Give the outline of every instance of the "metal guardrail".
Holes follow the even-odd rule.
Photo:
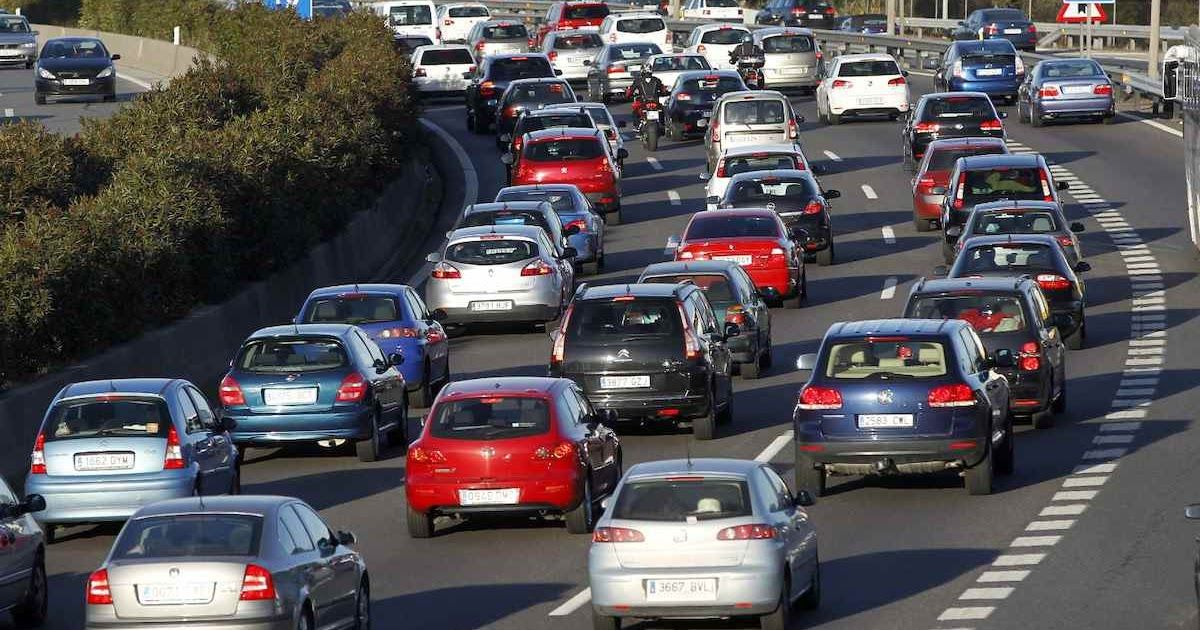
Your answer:
[[[1151,27],[1144,25],[1103,24],[1093,24],[1091,35],[1095,38],[1116,38],[1149,39]],[[951,19],[917,18],[901,18],[897,21],[906,28],[919,29],[931,29],[947,31],[958,26],[960,21]],[[1064,35],[1079,35],[1079,25],[1039,22],[1035,22],[1039,35],[1058,32]],[[1162,41],[1183,41],[1187,28],[1164,27],[1159,30]]]

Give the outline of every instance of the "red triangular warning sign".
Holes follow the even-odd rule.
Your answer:
[[[1056,23],[1083,23],[1089,20],[1093,23],[1105,23],[1108,19],[1108,15],[1102,4],[1089,2],[1069,2],[1062,5],[1056,17]]]

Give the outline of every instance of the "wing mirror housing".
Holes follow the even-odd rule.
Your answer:
[[[470,80],[474,77],[472,72],[464,72],[461,77],[465,80]]]
[[[719,196],[714,195],[706,197],[706,204],[713,206],[719,205],[720,200]]]
[[[555,72],[555,76],[562,76],[563,72],[561,69],[555,69],[554,74]]]
[[[802,371],[811,371],[815,369],[817,362],[817,353],[806,353],[801,355],[797,358],[796,365],[797,370]]]
[[[1064,191],[1069,190],[1070,186],[1069,182],[1065,181],[1056,181],[1055,186],[1057,191]]]
[[[955,225],[947,227],[945,232],[947,237],[952,237],[956,238],[961,236],[963,232],[962,226]]]
[[[674,255],[674,252],[680,247],[681,241],[679,235],[671,235],[668,239],[665,246],[664,253],[668,255]]]
[[[735,337],[740,336],[741,332],[740,327],[736,323],[730,322],[726,322],[724,328],[724,338],[727,339]]]
[[[614,426],[618,420],[618,412],[614,409],[602,409],[598,411],[597,416],[600,424],[607,426]]]
[[[578,257],[578,253],[576,249],[568,246],[563,248],[561,259],[573,259]]]
[[[793,498],[793,504],[797,507],[810,507],[816,503],[815,499],[811,493],[807,490],[802,489],[797,490]]]
[[[564,236],[571,236],[579,233],[581,228],[576,224],[572,224],[563,228],[562,232]]]
[[[430,252],[425,258],[426,262],[434,263],[438,263],[442,262],[442,254],[435,252]]]
[[[1008,112],[1002,111],[997,113],[1000,119],[1006,119],[1008,116]]]
[[[336,538],[338,543],[345,546],[348,546],[356,544],[357,540],[355,535],[349,531],[343,531],[339,530],[336,534]]]
[[[388,355],[388,361],[391,366],[401,366],[404,362],[404,357],[402,353],[398,352],[394,352]]]
[[[622,160],[627,159],[629,155],[628,151],[623,147],[617,150],[617,159]]]
[[[798,226],[791,226],[788,231],[790,237],[792,241],[807,242],[810,238],[810,234],[808,230]]]
[[[119,54],[112,54],[110,58],[111,61],[116,61],[121,59],[121,55]]]
[[[948,267],[945,265],[939,265],[934,267],[933,272],[934,276],[939,277],[944,277],[948,275]]]
[[[1074,267],[1074,271],[1079,272],[1087,272],[1091,270],[1091,264],[1085,261],[1078,261]]]
[[[1189,519],[1200,519],[1200,504],[1193,504],[1185,507],[1185,517]]]
[[[1085,231],[1085,226],[1080,222],[1072,222],[1069,227],[1071,231],[1077,233]]]
[[[836,199],[841,197],[841,191],[834,189],[825,190],[823,196],[826,200]]]
[[[502,155],[500,159],[503,164],[510,166],[514,164],[515,160],[515,156],[511,152],[507,152]]]
[[[711,175],[708,171],[704,171],[699,174],[698,178],[702,181],[706,181],[710,179]]]

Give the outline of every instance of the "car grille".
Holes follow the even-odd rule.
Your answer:
[[[0,49],[15,49],[19,48],[19,44],[0,44]]]
[[[62,79],[85,78],[95,78],[95,72],[81,71],[56,71],[55,73],[58,78]]]

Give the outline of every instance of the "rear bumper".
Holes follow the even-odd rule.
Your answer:
[[[609,213],[614,212],[620,209],[620,194],[619,190],[609,190],[605,191],[585,192],[585,196],[601,213]]]
[[[978,415],[984,412],[976,410],[974,417],[956,419],[957,430],[948,435],[931,438],[905,438],[879,435],[852,439],[833,438],[820,432],[820,415],[809,416],[809,412],[796,410],[794,420],[797,455],[809,463],[825,467],[827,471],[844,474],[863,475],[894,473],[919,473],[974,466],[984,457],[990,436],[982,427]]]
[[[1038,33],[1033,33],[1023,32],[1022,34],[1010,35],[999,34],[987,37],[987,39],[1005,39],[1011,42],[1017,50],[1030,51],[1034,51],[1038,40]]]
[[[663,618],[716,618],[749,615],[762,615],[775,611],[782,587],[783,564],[775,558],[763,553],[748,552],[740,566],[726,567],[675,569],[638,569],[621,567],[611,549],[604,549],[605,545],[594,545],[589,554],[589,578],[593,609],[601,614],[618,617]],[[717,598],[709,602],[647,602],[646,581],[652,579],[686,579],[691,578],[717,578]]]
[[[952,79],[949,83],[949,87],[951,91],[972,91],[985,93],[990,96],[1015,97],[1018,90],[1019,82],[1014,80],[990,81]]]
[[[589,401],[598,409],[612,409],[616,411],[619,418],[636,420],[651,419],[659,419],[667,421],[699,418],[708,414],[711,400],[707,391],[695,392],[689,391],[681,394],[656,392],[634,393],[617,393],[585,392]],[[662,415],[663,410],[678,410],[678,414]]]
[[[86,620],[85,630],[171,630],[182,627],[201,630],[294,630],[296,623],[289,612],[278,610],[279,605],[272,602],[239,602],[238,613],[235,617],[221,620],[198,620],[187,618],[172,618],[140,620],[117,616],[113,605],[87,605],[85,610]]]
[[[944,200],[944,195],[933,195],[918,192],[914,194],[913,208],[915,217],[927,219],[940,219],[942,203]]]
[[[16,55],[6,55],[0,56],[0,65],[6,64],[27,63],[31,63],[37,60],[37,47]]]
[[[509,514],[550,512],[561,513],[575,508],[582,499],[583,476],[576,468],[567,473],[558,471],[548,471],[540,478],[508,482],[503,479],[503,471],[497,471],[497,479],[484,483],[474,483],[438,480],[429,475],[410,476],[406,481],[406,496],[408,506],[418,512],[426,514]],[[520,490],[518,503],[510,505],[461,506],[458,490],[515,488]]]
[[[145,475],[137,475],[138,479],[130,479],[130,476],[115,475],[103,480],[96,477],[71,478],[42,475],[30,475],[25,484],[26,494],[39,494],[46,498],[47,509],[34,515],[39,522],[47,524],[86,523],[124,521],[140,508],[159,501],[191,496],[196,485],[196,476],[193,468],[159,473],[155,479],[144,479]]]
[[[784,268],[758,269],[745,268],[757,288],[776,294],[780,297],[792,296],[799,289],[794,268],[786,267]]]
[[[269,414],[253,414],[237,410],[226,410],[225,415],[236,422],[230,434],[235,444],[253,446],[277,446],[289,443],[303,443],[334,439],[360,440],[368,438],[372,409],[364,407],[346,411],[336,411],[319,413]]]
[[[877,95],[862,98],[878,98],[879,102],[875,103],[860,103],[858,96],[830,96],[828,100],[830,111],[835,114],[858,112],[867,113],[878,113],[882,114],[906,112],[909,108],[908,98],[904,92],[893,94]]]
[[[441,307],[430,309],[440,315],[443,324],[462,324],[508,322],[547,322],[558,318],[559,309],[557,305],[533,304],[515,304],[511,310],[501,311],[474,311],[467,307]]]
[[[797,73],[783,73],[784,68],[763,68],[763,74],[767,90],[780,87],[815,87],[819,82],[819,78],[816,76],[815,67],[809,67],[805,71]]]
[[[1062,100],[1041,100],[1037,103],[1042,117],[1103,116],[1112,115],[1115,111],[1113,99],[1109,97]]]

